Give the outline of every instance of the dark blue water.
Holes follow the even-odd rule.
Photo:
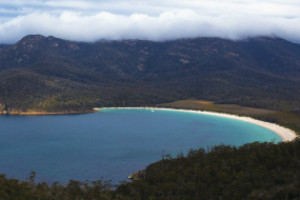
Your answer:
[[[200,114],[171,111],[124,109],[107,109],[98,113],[75,115],[37,116],[0,116],[0,173],[4,173],[9,177],[26,179],[31,171],[37,171],[37,181],[45,181],[49,183],[56,181],[64,183],[71,179],[80,180],[97,180],[102,177],[106,180],[112,179],[114,183],[126,179],[128,175],[145,167],[152,162],[159,160],[163,154],[170,153],[174,156],[181,152],[187,153],[189,149],[203,147],[205,148],[220,144],[241,145],[245,143],[256,141],[269,141],[278,142],[282,139],[273,132],[259,126],[236,120]]]

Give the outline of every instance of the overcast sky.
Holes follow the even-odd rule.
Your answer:
[[[242,39],[247,37],[264,36],[272,36],[281,37],[291,41],[300,43],[300,0],[74,0],[0,0],[0,43],[13,43],[19,40],[26,35],[31,34],[41,34],[47,36],[51,35],[57,37],[65,39],[81,41],[95,41],[101,39],[144,39],[157,41],[191,37],[219,37],[233,39]]]

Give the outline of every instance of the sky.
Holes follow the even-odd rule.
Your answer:
[[[52,36],[69,40],[91,42],[103,39],[113,40],[130,39],[137,39],[159,41],[178,39],[183,38],[206,37],[218,37],[227,39],[238,40],[250,37],[263,36],[280,37],[293,42],[300,43],[300,0],[72,0],[0,0],[0,43],[15,43],[23,37],[30,34],[40,34],[46,36]]]

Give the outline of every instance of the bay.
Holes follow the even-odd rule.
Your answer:
[[[271,131],[262,127],[242,121],[203,114],[177,111],[134,109],[104,109],[96,113],[72,115],[18,116],[0,116],[0,174],[4,173],[9,177],[25,180],[33,170],[37,172],[37,181],[51,183],[55,181],[66,184],[70,179],[83,181],[88,180],[98,180],[102,177],[106,180],[111,180],[115,183],[126,180],[128,175],[146,167],[150,163],[161,159],[162,155],[169,154],[176,156],[179,152],[187,153],[191,148],[195,149],[202,147],[206,149],[219,144],[227,144],[239,146],[250,142],[259,141],[278,142],[282,141],[278,135]]]

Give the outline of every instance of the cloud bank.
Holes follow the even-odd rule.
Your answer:
[[[258,36],[271,36],[280,37],[300,44],[300,0],[213,0],[209,1],[195,0],[191,0],[181,1],[177,0],[151,1],[142,0],[138,1],[128,0],[117,0],[113,1],[103,0],[98,1],[94,0],[82,1],[53,0],[51,1],[33,0],[28,3],[24,3],[18,0],[11,0],[5,3],[0,1],[0,43],[14,43],[26,35],[31,34],[41,34],[46,36],[50,35],[61,38],[71,40],[92,42],[101,39],[117,40],[122,39],[142,39],[158,41],[194,37],[218,37],[235,40]]]

